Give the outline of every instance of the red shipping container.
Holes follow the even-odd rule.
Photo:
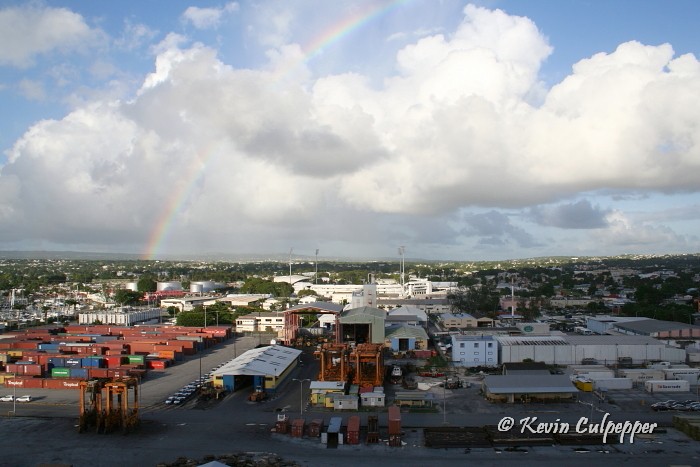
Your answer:
[[[73,379],[51,378],[44,378],[43,381],[43,387],[47,389],[79,389],[80,385],[79,384],[81,380]]]
[[[30,376],[28,375],[35,376],[43,376],[44,368],[39,364],[31,364],[27,365],[21,365],[25,367],[24,370],[24,374]]]
[[[109,378],[109,370],[106,368],[89,368],[88,371],[89,378]]]
[[[17,349],[27,349],[36,350],[38,345],[41,342],[37,341],[17,341],[13,343],[12,348]]]
[[[360,417],[355,415],[349,417],[348,421],[347,430],[347,444],[359,444],[360,422]]]
[[[399,407],[395,406],[390,406],[388,409],[388,431],[389,435],[401,435],[401,416]]]
[[[305,424],[305,419],[301,418],[300,419],[296,419],[292,420],[291,427],[291,433],[292,437],[296,437],[300,438],[303,437]]]

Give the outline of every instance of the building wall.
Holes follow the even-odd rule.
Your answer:
[[[498,343],[492,339],[466,339],[453,335],[452,338],[452,347],[451,352],[453,364],[457,366],[471,367],[482,366],[496,366],[499,364],[498,359]]]

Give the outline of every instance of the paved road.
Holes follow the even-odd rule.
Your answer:
[[[700,465],[700,445],[674,430],[656,437],[639,439],[633,444],[599,446],[580,453],[572,446],[527,447],[526,452],[511,452],[501,449],[430,449],[422,447],[422,427],[443,425],[444,420],[454,426],[478,426],[497,423],[504,416],[520,417],[537,416],[543,421],[574,421],[590,412],[590,407],[578,404],[529,406],[491,405],[476,395],[476,390],[444,391],[447,413],[402,413],[405,446],[392,449],[383,443],[378,445],[341,446],[337,449],[328,449],[317,440],[297,439],[271,432],[278,415],[285,414],[292,418],[298,417],[301,411],[299,393],[300,387],[309,388],[289,379],[271,400],[258,404],[246,401],[247,391],[236,393],[219,402],[208,404],[189,403],[180,408],[162,405],[163,398],[199,375],[200,358],[194,358],[143,383],[142,425],[138,432],[125,436],[120,434],[102,435],[91,432],[78,434],[76,428],[77,412],[75,391],[45,391],[45,399],[18,407],[18,416],[0,418],[0,466],[22,467],[43,464],[66,464],[80,467],[155,466],[162,462],[173,462],[180,456],[201,459],[205,456],[244,451],[271,452],[304,466],[393,466],[462,465],[473,462],[482,465],[546,465],[589,466],[596,463],[603,465]],[[256,345],[258,339],[238,338],[235,350],[232,342],[212,350],[201,357],[202,368],[211,368]],[[615,419],[652,420],[668,424],[672,414],[651,412],[647,407],[641,406],[636,410],[610,412]],[[291,377],[301,379],[313,377],[316,370],[312,356],[305,355],[305,364]],[[327,421],[333,413],[322,410],[313,410],[304,403],[303,414],[306,419],[321,418]],[[381,430],[386,433],[386,413],[379,411]],[[371,413],[360,412],[363,424]],[[11,404],[1,403],[0,410],[5,412]],[[594,411],[594,417],[602,417],[602,413]]]

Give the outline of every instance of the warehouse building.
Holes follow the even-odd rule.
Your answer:
[[[155,320],[160,320],[163,312],[161,308],[141,309],[120,308],[106,311],[98,311],[82,312],[78,314],[78,324],[82,325],[103,324],[126,326],[132,326],[136,324],[147,322]]]
[[[365,306],[366,307],[355,308],[343,311],[340,315],[338,319],[341,329],[341,338],[342,342],[354,342],[358,344],[365,343],[384,344],[385,338],[385,311],[376,308]]]
[[[687,359],[685,350],[669,346],[665,343],[651,337],[618,335],[584,336],[563,335],[559,336],[494,336],[499,343],[499,351],[500,363],[521,362],[527,359],[548,364],[569,365],[593,362],[601,364],[615,364],[622,361],[640,364],[652,361],[666,361],[674,363],[683,363]]]
[[[509,403],[522,402],[547,402],[568,401],[575,398],[579,391],[566,375],[545,375],[539,374],[529,375],[520,374],[516,375],[487,375],[482,382],[482,391],[486,398],[493,402],[505,402]]]
[[[642,336],[648,336],[660,339],[670,340],[681,339],[695,339],[700,338],[700,326],[693,325],[679,322],[649,319],[628,322],[616,323],[613,330],[624,334]]]
[[[299,356],[303,351],[278,345],[271,345],[252,349],[244,353],[213,372],[212,378],[214,386],[233,392],[244,387],[251,387],[255,390],[259,389],[274,392],[279,385],[283,382],[297,365]]]
[[[419,350],[427,350],[429,338],[427,332],[422,327],[418,327],[406,325],[394,325],[385,328],[385,347],[391,348],[395,352],[401,352]]]

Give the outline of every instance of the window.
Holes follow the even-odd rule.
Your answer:
[[[478,343],[474,343],[474,348],[478,348],[479,347]]]
[[[465,343],[460,343],[460,348],[465,348]]]
[[[479,355],[479,352],[474,352],[474,355]]]
[[[489,351],[488,354],[488,355],[492,355],[494,353]]]
[[[487,347],[492,348],[493,344],[494,343],[489,343],[488,342]]]

